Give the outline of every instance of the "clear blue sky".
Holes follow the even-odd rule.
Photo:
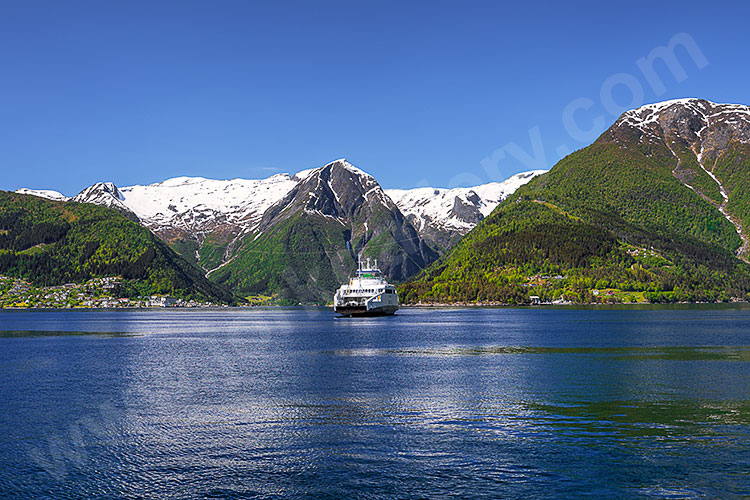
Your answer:
[[[748,5],[740,2],[554,2],[343,2],[157,1],[4,1],[0,1],[0,139],[1,189],[52,188],[70,195],[97,181],[112,181],[119,185],[156,182],[182,174],[218,178],[256,178],[318,166],[343,156],[373,175],[386,187],[445,186],[493,180],[542,164],[553,165],[565,151],[580,148],[615,120],[616,106],[688,96],[750,105]],[[674,50],[683,74],[658,61],[653,66],[663,87],[656,92],[635,62],[680,33],[688,33],[705,59],[703,63],[681,45]],[[576,138],[564,124],[563,111],[571,102],[589,103],[575,112]],[[490,156],[510,143],[518,144],[502,155]]]

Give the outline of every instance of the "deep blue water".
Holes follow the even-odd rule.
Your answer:
[[[8,498],[535,498],[710,498],[750,498],[750,308],[627,309],[404,310],[392,318],[337,319],[326,309],[271,309],[196,311],[116,311],[0,312],[0,494]]]

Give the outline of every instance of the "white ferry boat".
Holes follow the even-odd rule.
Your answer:
[[[399,302],[396,288],[384,279],[375,259],[375,265],[371,267],[369,258],[365,265],[360,261],[355,276],[351,278],[348,283],[341,286],[334,295],[334,311],[343,316],[366,316],[393,315],[399,308]]]

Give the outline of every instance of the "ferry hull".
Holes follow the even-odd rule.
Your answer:
[[[393,315],[399,308],[398,306],[392,305],[368,309],[364,306],[334,306],[334,312],[345,317],[369,317]]]

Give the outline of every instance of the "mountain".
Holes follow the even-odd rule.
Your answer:
[[[125,292],[134,295],[168,294],[179,297],[214,301],[231,302],[234,298],[226,289],[208,281],[200,270],[186,261],[144,227],[126,217],[119,211],[106,207],[67,201],[54,201],[35,196],[0,191],[0,274],[27,279],[40,286],[60,285],[69,282],[79,283],[97,277],[118,276],[125,278]]]
[[[437,253],[426,243],[373,177],[341,159],[311,171],[280,200],[267,209],[257,227],[249,231],[237,244],[234,256],[221,267],[210,274],[211,278],[243,294],[274,293],[283,298],[311,302],[327,301],[338,286],[355,269],[358,256],[377,258],[384,274],[393,280],[402,281],[424,268],[438,257]]]
[[[181,177],[146,186],[137,185],[122,188],[103,200],[84,191],[75,198],[79,200],[97,204],[121,204],[150,229],[187,259],[201,266],[207,271],[217,267],[230,257],[233,244],[241,235],[256,228],[265,210],[282,197],[300,181],[285,174],[279,174],[263,180],[213,180],[197,177]]]
[[[742,241],[742,245],[736,249],[738,255],[746,259],[748,251],[748,239],[745,228],[750,221],[750,193],[747,189],[750,176],[747,161],[750,155],[750,107],[736,104],[716,104],[702,99],[681,99],[650,105],[625,113],[601,140],[618,143],[634,139],[634,133],[638,138],[638,143],[665,146],[677,161],[673,173],[685,186],[696,192],[717,209],[735,228]]]
[[[649,300],[654,301],[747,299],[750,288],[750,266],[736,256],[747,258],[746,226],[750,221],[750,107],[738,105],[718,104],[699,99],[684,99],[645,106],[625,113],[590,146],[565,157],[545,175],[537,177],[508,198],[440,260],[401,290],[406,301],[471,301],[529,302],[532,294],[542,300],[603,301]]]
[[[22,188],[15,191],[16,193],[34,196],[50,200],[57,201],[66,201],[69,199],[64,195],[56,191],[52,190],[35,190],[26,188]]]
[[[533,178],[546,172],[544,169],[516,174],[502,182],[495,182],[473,187],[446,189],[427,187],[404,190],[400,189],[385,189],[386,193],[413,224],[423,238],[434,247],[442,251],[446,250],[473,228],[484,218],[488,216],[499,203]]]
[[[390,279],[402,281],[416,273],[448,248],[494,208],[507,195],[540,172],[518,174],[507,181],[468,188],[445,189],[383,190],[372,177],[344,160],[339,160],[319,168],[304,170],[294,175],[278,174],[259,180],[215,180],[198,177],[178,177],[154,184],[118,187],[111,183],[98,183],[85,189],[71,199],[77,202],[97,204],[118,210],[127,217],[144,225],[187,260],[201,267],[212,280],[224,280],[227,284],[252,293],[285,291],[282,295],[291,299],[291,289],[298,290],[301,298],[320,297],[332,291],[333,283],[345,278],[353,263],[350,257],[335,259],[330,271],[322,271],[330,282],[323,287],[311,284],[312,295],[300,291],[305,286],[287,287],[276,279],[264,290],[265,274],[259,284],[251,280],[252,266],[237,266],[250,258],[239,255],[241,250],[247,254],[248,242],[258,238],[261,245],[276,225],[289,225],[290,214],[299,212],[307,221],[312,213],[329,221],[340,218],[353,234],[368,233],[367,244],[355,245],[350,236],[334,240],[336,245],[349,245],[346,253],[359,252],[366,246],[371,255],[380,255],[380,262]],[[56,192],[24,190],[29,194],[63,200],[68,199]],[[382,246],[395,245],[394,255],[371,251],[377,243]],[[317,208],[304,207],[303,198],[312,194],[321,206]],[[368,199],[367,210],[357,205],[359,198]],[[285,250],[279,261],[290,259]],[[285,267],[284,262],[276,262],[275,267]],[[293,272],[301,275],[303,267]],[[327,176],[325,181],[320,181],[320,175]],[[377,207],[369,205],[378,199]],[[390,237],[382,233],[386,228]]]
[[[116,210],[135,222],[139,222],[139,218],[124,202],[125,198],[117,187],[112,182],[99,182],[85,189],[69,200],[78,203],[88,203],[107,207]]]
[[[101,182],[82,191],[72,200],[109,207],[150,229],[186,259],[202,267],[210,278],[246,294],[272,294],[291,300],[322,301],[354,265],[355,255],[378,257],[390,279],[400,281],[419,271],[420,277],[402,288],[406,300],[528,302],[534,294],[544,299],[597,300],[621,300],[710,300],[747,297],[748,249],[747,225],[750,221],[750,107],[715,103],[699,99],[683,99],[645,106],[625,113],[592,145],[564,158],[549,173],[527,172],[505,182],[451,190],[427,188],[384,191],[372,177],[343,160],[293,175],[279,174],[266,179],[221,181],[183,177],[148,186],[119,187]],[[24,190],[38,198],[65,199],[57,192]],[[449,251],[425,271],[420,270],[445,251]]]
[[[84,190],[73,199],[77,201],[104,205],[126,212],[131,212],[130,218],[139,221],[175,248],[181,255],[211,272],[232,257],[237,240],[256,230],[266,210],[285,196],[316,169],[308,169],[293,175],[279,174],[260,180],[235,179],[231,180],[215,180],[198,177],[180,177],[145,186],[140,185],[118,188],[111,183],[99,183]],[[468,188],[442,189],[438,188],[388,189],[384,191],[417,229],[419,235],[428,244],[442,253],[492,211],[497,204],[519,187],[544,171],[518,173],[504,182],[496,182]]]

